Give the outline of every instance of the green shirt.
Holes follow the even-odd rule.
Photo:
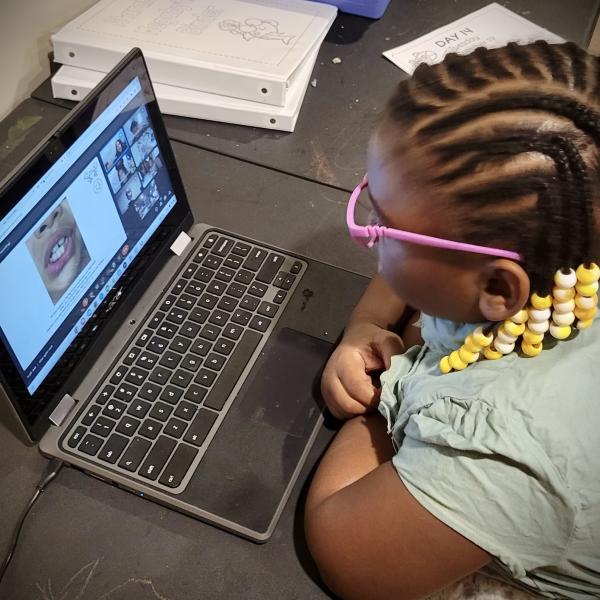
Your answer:
[[[495,361],[480,361],[459,372],[442,375],[437,367],[441,357],[460,347],[475,324],[458,324],[422,315],[422,335],[425,343],[393,358],[390,369],[381,376],[382,390],[379,411],[385,416],[397,452],[392,461],[404,483],[421,505],[443,522],[491,554],[495,561],[485,570],[550,598],[600,599],[600,366],[600,319],[572,339],[551,344],[535,358],[520,357],[516,352]]]

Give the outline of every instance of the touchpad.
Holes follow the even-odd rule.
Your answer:
[[[321,373],[332,348],[332,344],[284,327],[271,337],[260,356],[250,376],[243,385],[182,497],[192,501],[201,508],[255,532],[265,532],[274,518],[296,470],[305,456],[314,431],[319,422],[321,410],[319,387]]]
[[[321,370],[331,351],[331,344],[289,328],[284,328],[268,341],[255,369],[246,381],[239,394],[243,400],[240,405],[240,410],[250,421],[263,423],[268,426],[295,436],[302,437],[314,426],[313,412],[320,410],[315,400],[319,386]]]

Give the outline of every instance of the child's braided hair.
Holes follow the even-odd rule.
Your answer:
[[[594,202],[598,200],[600,140],[600,60],[571,43],[552,45],[541,41],[525,46],[510,43],[507,47],[491,50],[480,48],[468,56],[447,55],[443,62],[435,66],[419,65],[411,79],[400,83],[388,106],[384,122],[401,126],[404,135],[398,137],[407,152],[425,153],[435,171],[419,175],[421,183],[462,209],[460,229],[452,238],[485,245],[501,245],[521,253],[534,290],[546,296],[551,290],[553,273],[560,268],[571,267],[599,259],[594,223]]]

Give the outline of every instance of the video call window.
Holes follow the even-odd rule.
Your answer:
[[[27,247],[45,287],[53,303],[56,304],[82,271],[90,263],[90,256],[80,230],[66,197],[50,214],[45,220],[38,224],[26,242]]]

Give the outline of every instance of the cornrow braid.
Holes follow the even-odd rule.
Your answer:
[[[594,202],[598,201],[600,138],[600,61],[571,43],[558,45],[536,42],[527,46],[513,44],[494,50],[480,48],[468,56],[447,55],[440,65],[422,65],[415,71],[414,82],[402,82],[388,105],[387,120],[406,128],[398,142],[406,151],[428,156],[434,168],[420,175],[425,183],[445,192],[449,200],[459,208],[461,237],[473,243],[503,245],[522,254],[534,290],[549,294],[553,274],[559,269],[597,260],[598,252],[594,221]]]

